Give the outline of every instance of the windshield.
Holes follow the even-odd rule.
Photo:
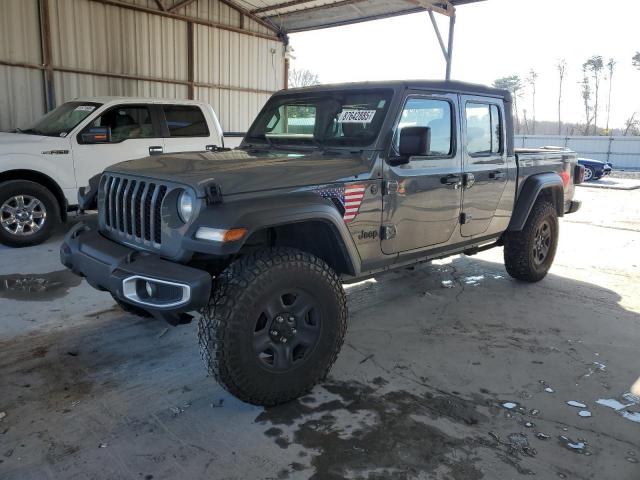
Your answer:
[[[294,94],[276,97],[270,100],[258,116],[247,134],[246,140],[254,146],[256,141],[268,145],[305,145],[321,147],[329,146],[346,147],[364,147],[372,144],[376,139],[387,112],[393,94],[391,90],[369,90],[365,91],[345,90]]]
[[[58,107],[45,115],[29,128],[16,130],[20,133],[49,136],[65,137],[83,120],[93,112],[97,108],[102,105],[98,103],[88,102],[68,102]]]

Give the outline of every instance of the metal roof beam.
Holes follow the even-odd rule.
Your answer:
[[[337,8],[349,5],[360,3],[367,1],[368,0],[343,0],[333,3],[324,4],[320,5],[317,5],[302,9],[299,11],[304,13],[311,12],[321,11],[333,8]],[[312,0],[297,0],[301,3],[305,3],[309,1],[314,1]]]
[[[434,15],[433,11],[429,10],[428,13],[431,21],[438,40],[442,51],[446,61],[447,57],[448,59],[448,54],[447,49],[442,38],[439,28],[435,19],[435,15]]]
[[[451,17],[455,12],[455,8],[452,3],[448,0],[406,0],[410,3],[416,5],[425,9],[425,10],[432,11]]]
[[[181,8],[185,7],[192,3],[193,3],[198,0],[182,0],[167,9],[168,12],[174,12],[180,9]]]
[[[263,7],[251,10],[251,13],[256,14],[277,10],[290,7],[297,6],[302,4],[309,3],[316,0],[293,0],[281,3]]]
[[[242,7],[231,0],[218,0],[222,3],[226,5],[259,24],[275,32],[279,32],[281,30],[271,23],[256,15],[252,12]]]
[[[100,4],[156,15],[201,25],[255,37],[282,42],[282,39],[275,35],[256,32],[211,21],[179,14],[167,11],[161,11],[157,9],[141,6],[118,0],[89,0],[89,1]]]

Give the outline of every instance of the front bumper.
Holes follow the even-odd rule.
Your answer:
[[[172,324],[183,323],[191,318],[186,312],[197,310],[206,305],[210,297],[212,277],[208,272],[165,260],[156,255],[132,249],[103,237],[99,232],[92,230],[82,222],[73,227],[67,234],[60,250],[61,262],[76,274],[85,278],[90,285],[97,289],[110,292],[121,301],[134,305]]]

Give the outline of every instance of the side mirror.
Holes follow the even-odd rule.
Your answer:
[[[430,150],[431,130],[429,127],[422,127],[415,126],[411,127],[406,127],[402,128],[400,135],[399,150],[400,156],[408,159],[414,156],[424,156],[428,155]]]
[[[83,144],[90,144],[109,143],[111,140],[111,127],[91,127],[81,133],[81,139]]]

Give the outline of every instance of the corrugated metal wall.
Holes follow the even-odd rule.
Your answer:
[[[5,60],[11,62],[40,64],[42,60],[40,41],[38,8],[37,1],[9,0],[2,0],[0,4],[0,60]],[[12,128],[18,125],[23,125],[44,112],[44,103],[43,80],[42,72],[34,69],[11,67],[4,65],[0,65],[0,130]]]
[[[284,87],[283,45],[271,30],[217,0],[198,0],[174,11],[176,15],[197,19],[193,24],[193,80],[188,77],[188,22],[181,18],[172,18],[122,7],[121,3],[156,10],[158,6],[154,0],[101,1],[97,0],[43,0],[48,3],[51,35],[51,63],[54,71],[55,103],[59,104],[79,96],[99,96],[103,95],[187,98],[192,84],[194,98],[209,102],[215,107],[225,131],[244,131],[271,93]],[[42,45],[40,30],[39,0],[0,0],[0,130],[7,130],[27,124],[45,112],[45,94]],[[162,0],[167,8],[172,1]],[[205,23],[221,24],[219,28]],[[239,33],[238,28],[250,33]]]
[[[631,137],[617,136],[613,137],[591,136],[515,136],[515,148],[521,147],[536,148],[544,146],[561,146],[577,152],[580,156],[613,163],[614,168],[621,168],[640,169],[640,137]]]

